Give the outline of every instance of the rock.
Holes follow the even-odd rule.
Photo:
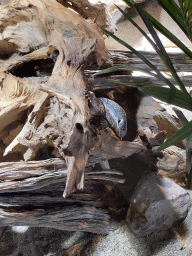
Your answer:
[[[178,168],[180,160],[179,156],[175,155],[172,155],[168,153],[164,152],[163,157],[164,158],[159,158],[157,163],[157,167],[160,169],[162,169],[168,171],[174,172],[178,170]]]
[[[169,179],[168,178],[164,178],[160,175],[156,173],[146,173],[141,179],[137,185],[134,191],[132,196],[130,206],[127,215],[127,220],[135,234],[141,236],[145,236],[155,232],[168,229],[179,220],[183,220],[187,216],[188,210],[190,206],[190,197],[187,191]]]
[[[150,96],[147,96],[143,97],[140,103],[139,107],[137,111],[137,120],[138,128],[139,132],[141,130],[145,132],[146,133],[153,134],[157,134],[157,130],[163,131],[166,130],[166,138],[170,137],[171,135],[181,128],[181,126],[177,118],[168,113],[164,107],[158,102]]]

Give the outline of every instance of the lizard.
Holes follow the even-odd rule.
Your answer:
[[[110,100],[111,99],[100,97],[102,98],[97,98],[93,92],[91,91],[85,90],[84,93],[89,105],[91,114],[94,116],[101,116],[105,118],[112,129],[121,140],[126,135],[127,131],[127,121],[126,114],[124,110],[119,104],[114,101]],[[51,57],[55,63],[56,61],[59,53],[57,49],[50,54],[50,59]]]
[[[84,93],[89,105],[90,109],[90,113],[94,116],[98,115],[101,116],[106,119],[109,125],[109,126],[121,140],[126,135],[127,131],[127,120],[126,113],[122,107],[117,103],[114,101],[107,98],[97,98],[93,92],[85,90]]]

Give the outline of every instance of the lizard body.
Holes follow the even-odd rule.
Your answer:
[[[126,134],[127,132],[127,121],[126,114],[123,108],[118,104],[114,101],[111,100],[107,98],[98,98],[103,102],[105,109],[105,117],[107,120],[111,128],[113,128],[116,133],[118,136],[118,137],[122,139]]]

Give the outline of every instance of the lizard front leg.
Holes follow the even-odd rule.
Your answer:
[[[103,103],[100,99],[96,97],[94,93],[91,91],[85,90],[84,93],[86,100],[87,98],[89,109],[90,107],[90,113],[94,116],[98,116],[105,117],[105,107]]]

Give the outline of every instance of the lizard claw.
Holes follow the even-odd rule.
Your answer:
[[[83,93],[84,94],[86,99],[88,102],[88,103],[92,103],[92,101],[95,96],[96,95],[92,92],[87,90],[84,90]]]

